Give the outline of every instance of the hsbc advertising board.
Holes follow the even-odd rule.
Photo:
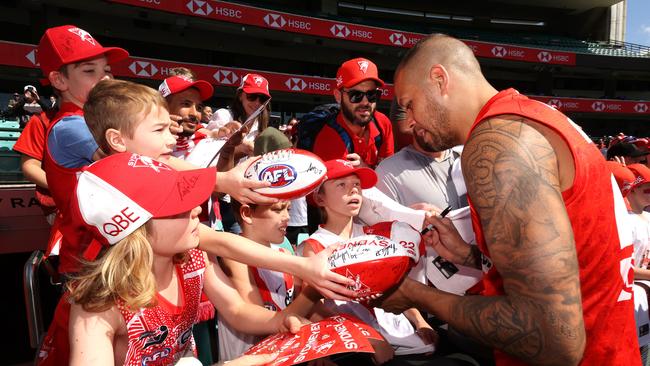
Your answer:
[[[409,48],[427,35],[423,34],[355,24],[298,15],[266,9],[220,1],[191,0],[166,1],[162,0],[108,0],[111,2],[159,10],[179,14],[260,27],[327,38],[342,39],[358,42],[390,46]],[[576,58],[574,53],[538,49],[506,45],[502,45],[472,41],[463,41],[472,48],[477,57],[496,58],[528,62],[568,65],[575,65]]]
[[[175,62],[171,61],[136,57],[131,57],[112,66],[113,74],[119,77],[162,80],[169,76],[170,70],[175,67],[186,67],[191,69],[196,73],[198,78],[208,81],[217,86],[238,87],[243,76],[248,73],[257,73],[267,78],[271,90],[286,92],[322,95],[331,95],[335,85],[335,79],[329,78],[261,71],[257,70]],[[544,102],[564,112],[607,113],[618,113],[650,115],[650,101],[629,101],[556,97],[531,96],[531,98]],[[31,68],[38,68],[35,45],[17,43],[4,41],[0,41],[0,65]],[[381,88],[381,99],[389,101],[393,99],[394,92],[393,85],[387,84]]]

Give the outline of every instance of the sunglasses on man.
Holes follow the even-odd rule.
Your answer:
[[[250,94],[246,93],[246,98],[249,102],[253,102],[259,99],[260,103],[262,103],[266,102],[269,98],[269,97],[263,94]]]
[[[375,89],[367,91],[363,91],[357,90],[351,89],[353,90],[343,90],[341,91],[347,94],[351,103],[360,103],[363,99],[365,95],[369,103],[375,103],[380,95],[380,89]]]

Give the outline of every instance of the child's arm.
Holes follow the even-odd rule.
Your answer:
[[[70,366],[102,365],[111,366],[115,365],[113,343],[116,332],[122,326],[124,326],[119,313],[115,307],[103,312],[97,313],[85,311],[81,305],[73,304],[70,311],[69,328],[70,358]]]
[[[414,326],[416,334],[420,337],[425,344],[436,344],[438,340],[438,335],[436,331],[428,324],[419,311],[415,308],[410,308],[403,312],[404,315],[411,323]]]
[[[252,180],[244,178],[244,172],[248,166],[252,161],[239,164],[232,169],[226,172],[216,171],[217,178],[214,191],[231,195],[235,199],[243,203],[274,204],[277,199],[264,196],[254,191],[257,188],[263,188],[269,186],[270,182]],[[176,170],[187,170],[198,169],[199,167],[180,159],[174,157],[170,157],[167,164]]]
[[[234,286],[241,296],[244,301],[260,306],[264,305],[263,300],[254,279],[251,274],[251,270],[247,265],[228,259],[220,258],[223,272],[232,280]],[[303,317],[308,318],[312,312],[314,305],[318,303],[322,297],[313,287],[309,286],[297,295],[289,306],[283,310],[284,313],[291,314],[296,314]]]
[[[48,188],[45,171],[43,170],[41,161],[35,158],[31,157],[27,155],[21,155],[21,169],[23,173],[28,180],[41,187],[46,189]]]
[[[248,303],[243,299],[234,287],[232,283],[217,264],[210,261],[205,255],[206,265],[204,291],[207,296],[230,326],[243,333],[255,335],[265,335],[280,332],[288,329],[294,333],[297,332],[301,324],[299,319],[291,316],[284,312],[277,312],[271,311],[260,306]]]
[[[290,273],[302,279],[313,286],[326,297],[334,299],[347,300],[355,296],[354,292],[344,286],[353,285],[353,281],[328,269],[327,258],[335,248],[325,250],[313,258],[303,258],[279,252],[262,246],[243,237],[229,233],[217,232],[204,225],[200,225],[200,241],[199,248],[212,254],[221,257],[229,258],[252,266]]]
[[[634,279],[637,280],[650,280],[650,270],[637,267],[633,267],[634,275]]]

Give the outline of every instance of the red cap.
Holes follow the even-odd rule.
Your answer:
[[[58,70],[65,65],[96,57],[104,54],[107,58],[108,63],[111,64],[124,59],[129,56],[128,52],[122,48],[112,47],[104,47],[87,32],[73,25],[66,25],[47,29],[39,43],[37,57],[42,71],[46,79],[42,82],[47,85],[49,82],[47,78],[50,72]]]
[[[632,188],[639,186],[646,183],[650,183],[650,169],[646,165],[640,164],[631,164],[626,167],[633,172],[635,176],[635,179],[632,184]]]
[[[385,84],[378,76],[378,70],[376,65],[372,62],[364,58],[356,58],[351,60],[344,62],[338,70],[336,78],[336,85],[337,89],[341,89],[343,87],[348,88],[358,84],[366,80],[374,80],[382,86]]]
[[[113,245],[133,232],[152,218],[165,217],[187,212],[198,206],[208,199],[214,187],[216,177],[215,170],[210,168],[181,171],[177,171],[170,167],[153,159],[136,154],[120,153],[102,159],[84,168],[79,176],[74,194],[73,209],[71,215],[74,225],[82,227],[91,232],[95,238],[84,255],[87,260],[94,260],[102,245]]]
[[[162,96],[165,97],[184,91],[192,87],[196,88],[199,92],[202,101],[209,99],[213,94],[214,90],[211,84],[203,80],[192,81],[192,80],[184,76],[177,75],[167,78],[160,84],[158,89]]]
[[[325,181],[345,177],[352,174],[356,174],[359,178],[361,182],[361,189],[367,189],[373,187],[377,183],[378,177],[373,169],[362,167],[354,167],[350,161],[339,159],[325,161],[325,166],[327,170]]]
[[[242,79],[241,84],[238,89],[242,89],[245,93],[250,94],[261,94],[265,95],[270,98],[270,96],[268,80],[262,76],[257,74],[246,74]]]
[[[623,196],[626,197],[631,189],[632,185],[635,180],[635,174],[631,170],[617,162],[613,161],[606,161],[606,165],[612,173]]]

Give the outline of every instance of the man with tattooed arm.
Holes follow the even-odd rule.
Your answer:
[[[640,365],[640,358],[635,328],[630,280],[632,245],[620,235],[616,220],[626,211],[621,196],[613,189],[611,176],[600,153],[575,124],[560,112],[542,103],[530,100],[513,89],[498,92],[486,80],[471,49],[459,40],[443,35],[431,35],[421,41],[406,54],[395,73],[395,91],[400,105],[406,108],[408,116],[419,126],[418,133],[440,151],[462,144],[466,145],[461,158],[478,246],[470,246],[464,242],[448,219],[427,218],[434,227],[428,239],[440,255],[453,262],[483,268],[484,274],[482,294],[475,296],[456,296],[407,279],[374,305],[396,312],[412,307],[434,314],[458,330],[494,348],[497,365],[539,364],[558,365]]]

